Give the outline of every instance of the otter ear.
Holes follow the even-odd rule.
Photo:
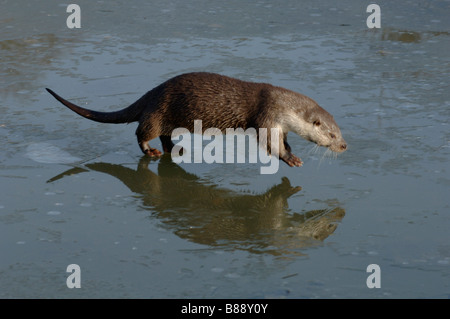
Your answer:
[[[321,124],[320,120],[316,119],[318,120],[316,120],[312,123],[316,126],[320,126]]]

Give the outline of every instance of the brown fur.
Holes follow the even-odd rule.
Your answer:
[[[202,120],[203,130],[214,127],[223,131],[227,128],[268,128],[268,149],[270,153],[270,128],[278,127],[281,131],[279,145],[279,157],[290,166],[302,166],[301,160],[291,153],[291,149],[287,141],[287,132],[293,131],[306,139],[337,152],[344,152],[347,147],[339,129],[332,116],[314,101],[306,96],[283,88],[264,83],[247,82],[217,74],[200,72],[183,74],[170,79],[148,92],[133,104],[122,110],[114,112],[98,112],[82,108],[65,100],[49,89],[47,89],[58,101],[85,118],[104,123],[121,123],[140,122],[136,131],[138,142],[143,152],[151,156],[160,156],[161,152],[148,146],[148,142],[159,136],[165,152],[170,152],[174,145],[171,139],[172,131],[177,128],[186,128],[192,132],[194,120]]]

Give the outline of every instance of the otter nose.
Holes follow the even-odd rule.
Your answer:
[[[341,148],[343,151],[347,149],[347,143],[346,145],[345,143],[341,145]]]

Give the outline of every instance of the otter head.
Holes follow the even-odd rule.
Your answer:
[[[326,147],[332,151],[340,153],[347,149],[347,145],[336,122],[331,114],[321,107],[313,100],[307,96],[288,90],[280,89],[272,91],[274,105],[277,105],[278,116],[277,120],[281,125],[283,132],[291,131],[296,133],[307,140],[316,143],[317,145]],[[282,112],[278,111],[282,108]]]
[[[328,147],[331,151],[340,153],[345,151],[347,148],[347,144],[343,138],[340,130],[332,115],[322,108],[320,106],[316,105],[306,118],[306,123],[309,127],[306,131],[307,134],[304,137],[320,146]]]

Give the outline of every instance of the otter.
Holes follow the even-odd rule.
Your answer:
[[[204,130],[210,127],[218,128],[223,131],[227,128],[268,128],[279,128],[279,136],[278,157],[290,166],[300,167],[303,163],[300,158],[291,153],[291,148],[287,141],[287,132],[292,131],[307,140],[339,153],[347,150],[347,145],[332,115],[307,96],[284,88],[265,83],[249,82],[214,73],[195,72],[177,75],[149,91],[134,103],[122,110],[111,112],[99,112],[80,107],[64,99],[48,88],[47,91],[61,103],[76,113],[88,119],[103,123],[124,123],[139,122],[136,132],[138,143],[143,153],[153,157],[159,157],[163,154],[158,150],[149,146],[149,141],[157,137],[161,140],[164,152],[171,152],[174,145],[171,139],[172,130],[182,127],[194,132],[194,120],[202,120]],[[270,139],[268,135],[267,150],[271,154]]]

